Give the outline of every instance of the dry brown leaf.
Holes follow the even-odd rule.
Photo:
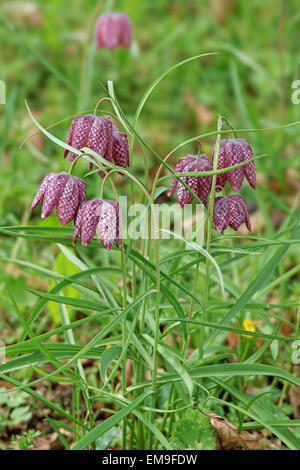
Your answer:
[[[34,450],[49,450],[51,449],[51,445],[50,441],[45,438],[46,437],[41,436],[39,437],[33,441],[34,446]]]
[[[226,339],[228,347],[231,349],[236,349],[238,342],[238,334],[234,332],[228,332]]]
[[[126,385],[129,386],[131,384],[133,375],[133,361],[130,359],[126,359]]]
[[[259,444],[258,439],[256,434],[251,434],[247,431],[243,431],[239,434],[236,427],[231,423],[224,418],[215,414],[216,413],[211,412],[207,414],[216,433],[221,445],[221,448],[227,450],[234,449],[257,450],[261,449]]]

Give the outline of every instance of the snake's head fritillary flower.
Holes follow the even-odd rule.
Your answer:
[[[124,167],[129,167],[129,153],[128,138],[127,134],[120,132],[115,125],[114,127],[109,119],[89,114],[90,115],[78,116],[72,120],[68,133],[66,143],[71,146],[79,150],[84,147],[87,147],[92,150],[111,163],[114,161],[116,165]],[[73,151],[69,157],[72,162],[76,155]],[[65,149],[64,156],[66,158],[70,150]],[[104,177],[105,173],[99,170],[99,176]],[[89,169],[93,169],[93,163],[89,161]]]
[[[87,147],[94,151],[110,162],[112,161],[112,125],[109,119],[89,114],[88,115],[78,116],[73,119],[70,126],[67,136],[66,143],[78,150],[82,149],[83,147]],[[69,157],[72,162],[75,158],[75,153],[71,152]],[[66,158],[70,150],[65,149],[64,156]]]
[[[218,165],[218,169],[225,169],[253,158],[253,154],[250,146],[246,140],[241,138],[234,139],[226,139],[220,141],[220,145]],[[216,183],[217,187],[217,191],[221,191],[225,184],[227,179],[234,191],[239,191],[242,185],[244,177],[245,175],[251,187],[256,188],[256,170],[254,160],[234,170],[218,175]],[[214,161],[215,147],[214,145],[212,157]]]
[[[95,43],[97,48],[107,48],[112,50],[119,46],[129,48],[131,43],[131,33],[132,29],[131,22],[128,15],[116,12],[112,13],[101,14],[98,18],[95,29]]]
[[[80,235],[82,246],[87,246],[92,240],[96,232],[103,246],[108,250],[110,250],[115,239],[119,249],[121,247],[120,238],[120,210],[119,205],[116,201],[104,200],[95,198],[81,204],[76,218],[75,225],[73,244],[75,246],[78,236]]]
[[[63,172],[59,173],[50,173],[44,178],[31,206],[30,211],[32,211],[42,201],[42,212],[41,216],[43,219],[48,217],[56,207],[57,216],[60,223],[64,226],[73,220],[82,202],[84,201],[86,189],[85,182],[81,179]]]
[[[188,155],[179,160],[175,168],[175,173],[198,172],[205,172],[213,170],[212,165],[205,154],[201,154],[200,156]],[[211,189],[212,180],[212,176],[183,176],[182,179],[187,185],[190,188],[195,192],[203,204],[206,205],[208,196]],[[177,201],[181,207],[191,202],[193,198],[193,196],[183,184],[175,178],[174,178],[170,189],[168,193],[169,198],[177,191]]]
[[[241,197],[237,195],[232,195],[226,198],[220,197],[216,198],[214,206],[214,212],[213,223],[214,227],[218,230],[220,234],[223,234],[224,230],[229,226],[237,231],[241,224],[245,223],[249,231],[251,231],[251,225],[246,205]]]

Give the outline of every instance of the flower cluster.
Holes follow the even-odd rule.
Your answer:
[[[96,24],[95,31],[95,44],[97,48],[106,48],[112,50],[119,46],[122,47],[129,48],[131,43],[131,29],[132,31],[131,22],[129,18],[126,14],[115,12],[113,13],[101,14],[98,19]]]
[[[129,167],[129,151],[128,138],[127,134],[123,133],[115,126],[111,122],[108,118],[101,117],[90,114],[87,115],[77,116],[72,121],[67,136],[66,143],[78,150],[87,147],[98,154],[109,162],[113,162],[117,165],[123,167]],[[70,152],[69,158],[72,162],[76,156],[74,152]],[[65,159],[69,153],[69,150],[65,148],[64,155]],[[90,161],[89,165],[89,169],[92,169],[93,165]],[[104,176],[103,172],[99,171],[100,176]]]
[[[225,229],[229,226],[236,231],[242,223],[246,223],[247,228],[251,230],[250,222],[247,209],[245,204],[241,197],[237,195],[233,195],[226,198],[218,198],[215,200],[213,220],[214,227],[222,234]],[[246,140],[241,138],[220,140],[219,156],[217,170],[224,169],[244,162],[254,157],[250,146]],[[251,161],[233,170],[217,175],[216,182],[216,191],[220,191],[224,188],[227,179],[234,191],[239,191],[242,185],[245,176],[252,187],[256,189],[256,171],[254,161]],[[214,144],[212,155],[212,164],[203,153],[199,156],[187,155],[179,160],[175,168],[175,173],[202,172],[208,172],[213,170],[213,163],[215,156],[215,146]],[[208,196],[211,190],[212,182],[212,176],[208,175],[202,175],[196,176],[190,175],[188,176],[181,176],[182,181],[196,194],[204,205],[207,206]],[[182,207],[192,201],[193,196],[189,190],[175,177],[168,193],[169,197],[176,193],[178,203]]]
[[[42,212],[41,217],[46,218],[52,213],[55,207],[58,219],[63,226],[75,218],[75,227],[73,245],[75,244],[79,234],[80,234],[82,246],[85,246],[90,243],[96,231],[99,239],[104,247],[108,250],[110,250],[115,239],[119,249],[120,247],[120,212],[119,204],[114,201],[105,201],[98,199],[93,199],[85,202],[86,185],[84,181],[77,177],[76,177],[63,172],[59,173],[49,173],[44,179],[34,199],[30,209],[31,212],[42,201]]]

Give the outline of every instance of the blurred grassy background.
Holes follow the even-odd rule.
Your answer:
[[[44,127],[83,111],[92,110],[96,102],[106,94],[100,83],[105,85],[108,78],[114,81],[119,100],[128,118],[132,119],[137,105],[148,85],[166,69],[177,62],[200,53],[219,51],[219,55],[190,63],[174,71],[157,88],[146,105],[139,123],[139,131],[148,143],[162,156],[182,141],[204,132],[215,130],[217,115],[222,113],[238,128],[271,127],[300,120],[300,105],[291,104],[292,82],[300,77],[299,29],[300,21],[299,3],[295,0],[254,0],[250,2],[243,0],[180,1],[176,0],[116,0],[114,9],[128,13],[133,23],[133,44],[131,50],[95,50],[92,41],[88,42],[89,32],[93,31],[95,13],[106,11],[107,1],[75,0],[70,3],[53,0],[48,2],[2,1],[0,5],[0,79],[5,81],[7,89],[6,105],[0,105],[0,225],[40,224],[38,211],[29,221],[28,207],[42,177],[50,171],[65,170],[68,166],[62,157],[62,150],[39,134],[19,149],[21,142],[35,130],[27,114],[24,102],[26,97],[34,114]],[[253,214],[254,230],[260,232],[267,230],[270,236],[281,223],[292,204],[299,189],[299,151],[300,147],[299,126],[281,131],[247,135],[256,154],[267,153],[268,157],[257,161],[259,189],[254,193],[246,184],[243,190],[248,204]],[[49,247],[1,237],[0,256],[36,260],[46,266],[53,261],[53,252]],[[23,307],[33,301],[32,297],[24,298],[25,279],[11,266],[0,273],[0,293],[3,310],[7,312],[12,307],[4,294],[8,282],[12,283]],[[64,140],[70,120],[66,120],[51,130],[58,137]],[[134,160],[136,170],[143,178],[143,158],[137,145]],[[208,139],[202,143],[204,151],[210,156],[213,140]],[[79,176],[85,174],[85,165],[79,164],[75,171]],[[290,249],[293,264],[299,261],[299,253]],[[90,184],[88,196],[95,195],[95,186]],[[188,146],[185,153],[196,151],[194,146]],[[157,163],[149,156],[150,168]],[[49,222],[52,226],[55,222],[54,216]]]

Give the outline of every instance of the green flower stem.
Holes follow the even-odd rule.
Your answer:
[[[193,297],[191,297],[190,305],[188,314],[188,318],[189,320],[192,316],[194,303],[194,299],[196,292],[198,279],[200,266],[200,262],[199,261],[196,265],[196,269],[193,284],[193,289],[192,291]],[[186,354],[188,343],[189,334],[187,332],[187,339],[184,344],[183,351],[183,355],[185,356]],[[204,233],[206,232],[207,220],[206,218],[204,228]],[[187,330],[189,330],[190,327],[188,322],[187,326]]]
[[[123,241],[121,239],[121,262],[122,268],[123,290],[123,309],[125,309],[127,304],[127,292],[126,285],[127,287],[126,266],[126,262],[125,258]],[[122,368],[122,388],[123,396],[125,397],[127,392],[126,375],[126,354],[125,354],[123,363]],[[126,434],[127,422],[126,417],[123,422],[122,437],[122,449],[126,451]],[[125,316],[122,320],[122,344],[124,350],[126,346],[126,319]]]
[[[81,71],[80,80],[78,106],[79,111],[82,106],[83,97],[84,91],[84,86],[86,81],[87,75],[88,54],[90,37],[91,37],[93,29],[95,26],[95,22],[98,15],[100,11],[102,5],[102,1],[98,1],[94,9],[90,18],[89,24],[87,29],[85,42],[83,48],[83,55]]]
[[[114,7],[114,0],[107,0],[107,4],[106,11],[109,13],[113,11]]]
[[[124,357],[121,368],[122,372],[122,391],[124,398],[127,394],[126,375],[126,355],[125,351],[127,347],[126,341],[127,337],[126,336],[127,327],[126,316],[122,320],[122,344]],[[123,309],[125,309],[127,305],[127,283],[126,266],[126,262],[124,250],[124,244],[121,238],[121,265],[122,271],[123,293]],[[119,202],[119,196],[111,177],[111,172],[106,174],[101,187],[101,199],[103,194],[104,184],[107,178],[108,178],[113,190],[115,197],[116,201]],[[122,438],[122,449],[126,451],[127,443],[126,435],[127,431],[127,420],[125,417],[123,421]]]
[[[155,333],[154,337],[153,358],[152,385],[152,389],[154,393],[156,388],[157,370],[157,354],[159,335],[159,303],[160,281],[159,253],[158,227],[159,229],[157,215],[152,199],[147,191],[141,183],[132,175],[121,168],[117,169],[112,169],[109,174],[107,174],[103,180],[101,191],[102,193],[103,191],[104,184],[108,176],[111,176],[113,172],[120,172],[128,176],[137,184],[144,194],[150,205],[152,216],[151,221],[153,220],[154,231],[155,239],[155,255],[156,277],[155,309]],[[150,450],[152,447],[152,443],[153,437],[151,432],[149,432],[149,438]],[[155,395],[153,392],[152,401],[152,408],[155,408]],[[154,412],[151,412],[152,422],[154,416]]]
[[[113,104],[112,101],[113,100],[109,97],[104,97],[98,101],[94,109],[94,112],[93,113],[95,117],[97,114],[98,109],[100,105],[103,101],[108,101]]]
[[[209,207],[208,211],[209,213],[207,229],[207,233],[206,250],[208,254],[210,254],[212,234],[215,196],[216,184],[217,175],[215,174],[212,179],[211,195],[209,202]],[[204,290],[203,313],[203,320],[206,321],[207,315],[206,309],[207,305],[209,288],[210,282],[209,264],[209,260],[210,259],[206,258],[205,279]],[[216,171],[218,167],[221,134],[220,133],[222,129],[222,119],[223,118],[219,117],[218,122],[218,131],[215,148],[213,167],[213,170]],[[203,357],[204,330],[203,326],[200,331],[199,355],[199,359]]]

